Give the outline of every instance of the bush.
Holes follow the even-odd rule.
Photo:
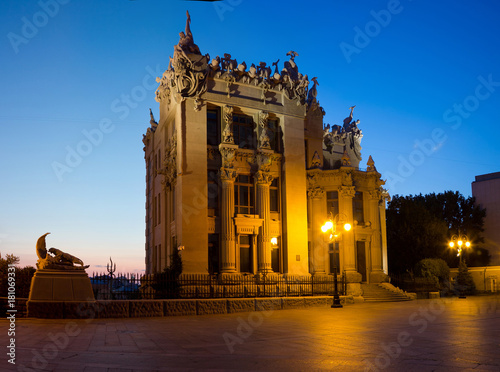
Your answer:
[[[441,259],[433,258],[426,258],[418,262],[415,267],[415,274],[420,277],[429,278],[435,281],[441,287],[445,283],[449,281],[450,273],[450,269],[445,261]]]
[[[171,257],[171,262],[169,267],[165,268],[163,272],[154,274],[151,287],[153,288],[155,292],[154,297],[158,299],[171,298],[180,298],[180,291],[181,287],[178,279],[182,272],[182,261],[180,256],[177,250],[174,250],[174,253]]]

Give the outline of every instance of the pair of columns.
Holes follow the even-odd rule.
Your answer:
[[[226,168],[222,167],[220,172],[221,184],[221,273],[233,273],[238,272],[236,265],[236,241],[235,226],[233,221],[234,213],[234,182],[237,175],[233,168]],[[273,178],[269,172],[259,170],[255,175],[256,183],[256,209],[262,222],[257,241],[257,251],[258,273],[272,272],[271,263],[270,208],[270,184]]]
[[[325,234],[321,231],[321,227],[326,221],[327,216],[324,189],[317,187],[309,190],[308,195],[311,202],[311,221],[312,243],[310,255],[311,265],[312,272],[316,274],[326,274],[326,266],[327,256]],[[382,272],[382,255],[379,210],[380,191],[369,192],[368,209],[368,217],[371,223],[372,235],[370,239],[370,265],[367,269],[371,272]],[[357,273],[356,252],[354,229],[348,231],[342,231],[341,244],[343,264],[343,268],[346,273]],[[339,213],[345,215],[348,221],[354,226],[352,200],[356,191],[354,186],[341,186],[339,189]],[[357,277],[355,274],[350,277]]]

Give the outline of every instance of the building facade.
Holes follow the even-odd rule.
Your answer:
[[[472,195],[476,198],[476,203],[482,208],[486,208],[486,216],[484,220],[484,229],[483,236],[485,240],[484,244],[484,248],[488,249],[491,256],[491,265],[500,265],[500,186],[500,172],[499,172],[476,176],[474,182],[472,182]]]
[[[361,282],[380,282],[386,279],[387,265],[385,222],[385,204],[389,196],[370,156],[365,170],[359,168],[362,133],[353,117],[354,106],[341,126],[323,125],[324,111],[317,99],[317,80],[313,77],[311,87],[307,76],[299,72],[294,51],[287,53],[288,59],[280,71],[277,62],[271,67],[262,62],[248,67],[245,62],[238,63],[230,54],[214,58],[202,54],[193,40],[188,16],[186,28],[162,77],[157,79],[159,85],[156,94],[160,114],[158,122],[151,116],[150,126],[143,138],[146,164],[146,273],[159,272],[169,265],[173,250],[179,250],[183,263],[183,273],[235,275],[327,275],[335,271],[345,274],[353,292]],[[348,222],[354,227],[334,237],[331,231],[324,233],[320,228],[329,218],[337,223]]]

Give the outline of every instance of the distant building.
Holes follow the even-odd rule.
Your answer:
[[[194,273],[232,275],[328,275],[335,270],[346,275],[351,293],[359,291],[361,281],[376,283],[386,280],[387,262],[385,220],[385,203],[389,196],[382,187],[384,183],[370,156],[366,169],[359,168],[362,133],[353,117],[353,106],[341,125],[323,125],[324,111],[317,100],[316,77],[310,90],[308,76],[300,73],[294,59],[299,55],[291,50],[282,70],[278,69],[278,61],[269,66],[262,62],[248,66],[243,62],[239,63],[229,54],[214,58],[202,54],[193,40],[188,18],[186,27],[167,69],[159,81],[156,98],[160,106],[160,117],[157,124],[152,114],[149,128],[143,139],[147,172],[146,183],[146,273],[159,272],[169,265],[171,253],[177,249],[181,252],[184,274]],[[339,223],[349,222],[353,226],[350,231],[343,231],[333,242],[329,241],[331,230],[323,234],[321,226],[330,218]]]
[[[500,265],[500,172],[499,172],[476,176],[474,182],[472,182],[472,194],[476,199],[476,204],[477,204],[486,209],[486,215],[483,235],[485,239],[484,248],[488,249],[491,256],[491,265]]]

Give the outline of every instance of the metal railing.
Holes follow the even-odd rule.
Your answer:
[[[235,298],[268,297],[309,296],[332,296],[334,291],[334,279],[332,275],[315,276],[281,275],[267,275],[259,276],[238,274],[233,275],[184,274],[179,277],[168,273],[161,273],[149,275],[121,274],[112,277],[107,274],[95,274],[90,278],[96,299],[113,299],[117,300],[134,299],[200,298]],[[345,294],[346,281],[344,275],[339,275],[337,287],[340,295]]]

